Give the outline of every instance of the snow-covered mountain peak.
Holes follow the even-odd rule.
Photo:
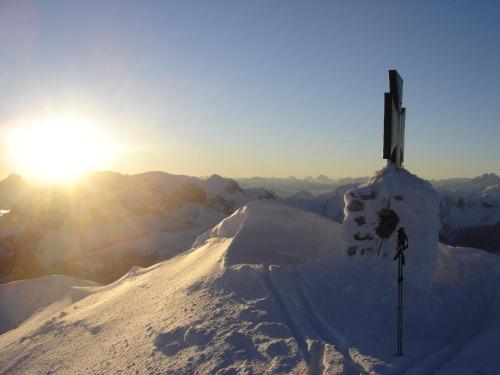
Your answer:
[[[478,186],[481,190],[489,186],[495,185],[499,185],[500,183],[500,177],[494,173],[486,173],[482,175],[474,178],[469,182],[473,185],[474,185]]]
[[[15,174],[11,174],[3,180],[0,181],[0,210],[5,209],[10,209],[13,203],[27,191],[28,187],[24,181],[19,175]]]
[[[216,196],[222,196],[231,199],[240,200],[241,196],[244,191],[235,180],[221,177],[221,176],[215,174],[204,180],[201,181],[200,184],[208,193],[209,195]]]
[[[308,191],[302,190],[298,192],[287,198],[287,200],[296,200],[309,199],[313,199],[314,197],[314,195]]]
[[[437,197],[436,192],[429,182],[413,174],[405,169],[397,169],[394,164],[388,163],[385,167],[378,171],[371,177],[367,183],[360,185],[360,187],[371,186],[379,184],[381,188],[386,189],[390,193],[396,195],[400,192],[404,191],[405,188],[412,188],[421,190]]]
[[[108,282],[120,276],[133,265],[149,265],[177,254],[190,248],[195,238],[250,201],[258,199],[273,199],[275,194],[264,189],[243,190],[234,180],[213,175],[208,180],[156,171],[133,175],[125,175],[114,172],[95,172],[75,187],[70,194],[62,188],[48,187],[35,189],[16,201],[9,213],[0,217],[0,262],[0,279],[6,281],[52,273],[70,274],[103,282]]]
[[[14,173],[9,175],[4,179],[5,180],[0,181],[0,183],[9,185],[14,186],[24,186],[26,185],[24,181],[20,175]]]

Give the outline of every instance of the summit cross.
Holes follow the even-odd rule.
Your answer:
[[[389,75],[390,91],[384,94],[384,137],[383,158],[388,160],[395,164],[396,168],[402,168],[404,157],[404,147],[405,119],[406,109],[402,107],[403,80],[396,70],[389,70]]]

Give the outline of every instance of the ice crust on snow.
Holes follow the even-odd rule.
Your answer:
[[[258,201],[245,206],[197,239],[192,249],[173,258],[145,269],[135,268],[114,283],[95,289],[86,297],[73,304],[52,304],[18,327],[0,336],[0,372],[12,374],[37,373],[82,373],[221,374],[268,373],[293,374],[423,374],[454,375],[464,373],[496,374],[500,361],[496,352],[500,342],[500,261],[497,257],[476,249],[454,248],[440,244],[434,248],[435,264],[430,291],[425,293],[417,288],[409,288],[405,306],[405,357],[394,357],[395,277],[393,261],[386,279],[379,280],[380,275],[360,266],[366,258],[354,261],[344,253],[340,224],[313,214],[275,202]]]
[[[423,180],[404,169],[398,169],[390,162],[386,167],[379,171],[366,183],[345,193],[345,219],[342,228],[344,243],[344,256],[349,258],[351,262],[358,262],[365,272],[380,272],[386,276],[394,267],[393,258],[396,252],[397,230],[388,238],[383,240],[377,233],[377,228],[380,224],[380,211],[389,208],[398,216],[399,220],[397,227],[404,227],[408,237],[409,247],[405,252],[406,263],[405,272],[407,281],[415,287],[427,289],[431,286],[435,263],[436,250],[439,234],[439,198],[437,193],[427,181]]]

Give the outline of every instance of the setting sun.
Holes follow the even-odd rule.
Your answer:
[[[8,130],[7,137],[7,148],[8,156],[13,164],[22,173],[47,182],[69,182],[92,170],[101,168],[111,157],[114,148],[112,143],[104,136],[95,123],[76,116],[59,115],[40,119],[34,119],[17,123]]]

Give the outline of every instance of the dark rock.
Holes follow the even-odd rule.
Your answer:
[[[375,199],[376,195],[374,192],[372,192],[368,194],[363,194],[360,196],[362,200],[371,200]]]
[[[210,207],[215,209],[223,212],[227,215],[231,215],[236,209],[232,202],[229,201],[219,195],[214,196],[216,197],[211,197],[208,201],[209,208]]]
[[[362,201],[355,199],[351,201],[350,201],[347,207],[347,210],[352,212],[361,211],[364,209],[364,204]]]
[[[379,211],[379,226],[375,229],[377,234],[380,238],[389,238],[394,231],[395,231],[397,226],[399,222],[399,217],[394,210],[388,208],[384,208]]]
[[[373,240],[373,236],[372,236],[368,233],[363,236],[362,237],[360,233],[356,233],[353,237],[355,240],[360,241]]]
[[[356,223],[360,226],[366,224],[366,221],[364,217],[363,216],[359,216],[354,219]]]
[[[356,250],[357,248],[356,246],[352,246],[347,249],[347,254],[350,256],[352,256],[356,254]]]
[[[496,205],[485,202],[482,202],[482,206],[485,208],[494,208],[495,206]]]
[[[237,182],[233,181],[232,180],[225,188],[225,190],[229,193],[243,192],[242,188],[241,188]]]

